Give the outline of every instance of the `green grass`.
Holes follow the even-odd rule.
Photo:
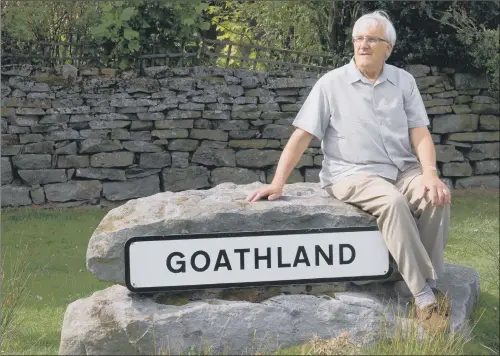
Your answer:
[[[30,293],[24,306],[19,310],[23,323],[12,336],[6,339],[2,349],[2,354],[57,354],[63,316],[68,304],[77,299],[85,297],[110,285],[99,281],[85,268],[85,255],[89,238],[107,211],[94,209],[74,209],[52,211],[32,209],[9,209],[3,211],[1,216],[2,238],[2,254],[6,274],[5,278],[9,279],[9,267],[23,251],[27,251],[28,271],[33,273],[27,284]],[[465,345],[464,354],[498,354],[499,342],[499,293],[498,288],[499,210],[498,191],[456,191],[453,200],[451,229],[445,254],[447,262],[470,266],[474,267],[480,274],[481,282],[480,304],[472,317],[477,323],[472,333],[473,339]],[[279,354],[294,353],[322,354],[321,347],[315,344],[308,346],[299,346],[285,350],[280,350]],[[397,345],[379,345],[378,354],[394,354]]]
[[[480,273],[481,291],[478,305],[473,316],[473,321],[478,322],[474,329],[473,340],[466,345],[465,354],[477,354],[486,355],[499,353],[499,234],[499,191],[475,190],[470,192],[456,192],[452,209],[452,220],[448,242],[445,252],[445,258],[447,262],[474,267]]]
[[[88,241],[94,230],[105,215],[106,211],[97,209],[91,210],[78,209],[53,211],[33,209],[14,209],[3,211],[1,220],[2,232],[2,254],[5,258],[4,265],[8,279],[9,267],[27,246],[25,260],[29,262],[28,270],[33,273],[27,286],[30,292],[26,303],[19,313],[24,322],[14,337],[6,339],[2,352],[6,354],[18,353],[25,354],[57,354],[59,345],[62,320],[67,305],[73,301],[87,296],[111,284],[102,283],[86,269],[85,258]]]

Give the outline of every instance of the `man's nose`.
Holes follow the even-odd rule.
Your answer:
[[[367,44],[369,43],[365,40],[362,41],[362,43],[361,41],[358,48],[359,50],[364,49],[368,49],[371,47]]]

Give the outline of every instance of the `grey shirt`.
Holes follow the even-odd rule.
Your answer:
[[[335,182],[343,177],[360,172],[373,173],[389,179],[396,179],[398,174],[419,162],[411,147],[409,129],[417,127],[428,126],[429,122],[424,104],[414,78],[410,73],[391,65],[384,64],[383,71],[374,85],[366,79],[352,61],[348,64],[324,74],[315,84],[292,124],[312,134],[322,141],[321,145],[324,156],[319,177],[323,187]]]

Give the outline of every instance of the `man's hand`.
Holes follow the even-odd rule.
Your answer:
[[[260,199],[267,197],[269,201],[270,200],[273,200],[277,199],[281,196],[283,192],[283,188],[282,186],[274,185],[269,185],[258,190],[249,195],[246,200],[249,202],[254,202]]]
[[[298,162],[301,156],[309,144],[312,138],[312,134],[301,129],[297,128],[293,133],[287,143],[279,160],[274,177],[270,185],[253,192],[246,200],[250,202],[254,202],[267,196],[269,200],[274,200],[279,198],[282,194],[283,188],[291,172]]]
[[[433,206],[445,205],[451,203],[451,194],[447,186],[442,181],[435,173],[424,173],[422,177],[421,183],[422,187],[421,199],[424,199],[425,194],[429,194],[429,198],[430,198]]]

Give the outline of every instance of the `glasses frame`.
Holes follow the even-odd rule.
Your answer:
[[[365,39],[368,44],[375,44],[383,42],[390,44],[389,41],[379,37],[365,36],[353,36],[352,38],[352,42],[355,43],[357,43],[365,41]]]

